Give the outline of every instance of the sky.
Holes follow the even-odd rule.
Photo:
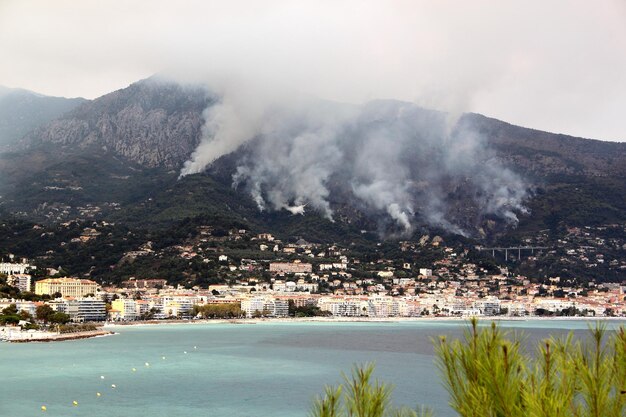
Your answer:
[[[453,113],[476,112],[527,127],[603,140],[626,141],[626,0],[538,0],[516,1],[486,0],[467,1],[437,0],[325,0],[305,1],[283,0],[175,1],[148,0],[126,1],[76,0],[0,0],[0,85],[23,88],[49,95],[94,98],[160,72],[185,81],[200,81],[215,85],[225,82],[278,92],[293,91],[336,101],[358,103],[381,98],[404,100]]]

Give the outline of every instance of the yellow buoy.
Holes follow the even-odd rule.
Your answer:
[[[132,368],[132,371],[135,372],[136,370],[136,368]]]
[[[78,402],[74,400],[73,403],[72,401],[73,406],[78,406]]]
[[[97,397],[100,397],[102,395],[100,394],[102,393],[98,392],[96,393]]]
[[[42,406],[41,407],[42,412],[43,411],[47,411],[47,407],[44,405]]]

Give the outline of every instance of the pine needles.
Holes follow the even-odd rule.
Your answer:
[[[584,341],[573,342],[572,336],[562,339],[549,339],[542,342],[535,356],[521,354],[519,338],[504,333],[494,323],[489,329],[479,329],[477,320],[473,319],[463,341],[448,342],[444,337],[440,339],[436,347],[438,364],[450,397],[450,405],[463,417],[626,417],[626,335],[623,328],[608,338],[605,326],[599,324],[590,329],[590,337]]]
[[[392,386],[372,380],[372,375],[374,368],[373,364],[367,364],[361,367],[355,365],[350,376],[344,375],[344,384],[334,387],[326,387],[324,397],[315,399],[311,412],[310,417],[432,417],[430,410],[424,408],[413,410],[406,408],[396,409],[390,405],[390,398],[392,390]]]
[[[438,367],[450,396],[450,404],[460,417],[626,417],[626,333],[623,327],[610,335],[602,323],[589,328],[589,337],[575,342],[571,334],[564,338],[549,338],[540,343],[534,355],[527,355],[522,350],[519,336],[503,332],[494,322],[489,328],[479,328],[477,319],[472,319],[463,339],[450,341],[443,337],[435,342]],[[323,398],[318,398],[313,404],[311,417],[420,417],[433,416],[429,409],[412,410],[407,408],[397,409],[390,405],[391,386],[371,380],[373,365],[369,364],[363,367],[355,366],[350,376],[344,375],[344,384],[334,388],[327,387]]]

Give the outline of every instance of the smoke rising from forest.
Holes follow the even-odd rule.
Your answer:
[[[448,114],[424,109],[410,103],[387,100],[374,101],[361,105],[352,105],[301,97],[286,100],[260,106],[237,106],[237,99],[226,98],[206,111],[205,138],[181,172],[181,176],[200,172],[217,159],[240,148],[233,185],[249,193],[260,210],[287,210],[295,214],[302,214],[311,209],[334,221],[333,201],[348,201],[361,211],[388,220],[389,228],[403,234],[409,234],[419,222],[465,235],[450,207],[449,193],[462,193],[480,214],[496,216],[511,223],[517,223],[517,213],[525,211],[523,204],[528,188],[519,176],[504,167],[495,159],[483,140],[467,120],[451,119]]]

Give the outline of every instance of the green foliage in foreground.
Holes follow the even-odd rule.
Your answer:
[[[462,417],[626,417],[626,333],[623,328],[607,337],[606,326],[599,324],[590,329],[590,335],[585,340],[574,341],[571,335],[560,339],[550,338],[540,343],[534,356],[522,352],[520,337],[502,331],[493,322],[492,327],[481,329],[476,320],[472,320],[463,340],[448,341],[444,336],[436,342],[437,362],[445,385],[450,395],[450,406]],[[355,367],[350,378],[344,376],[345,384],[336,388],[327,388],[324,397],[316,399],[312,409],[311,417],[371,417],[428,415],[407,409],[395,409],[389,404],[390,385],[370,382],[373,366]]]
[[[370,382],[374,366],[370,364],[363,367],[355,367],[350,376],[344,375],[344,383],[336,387],[326,387],[324,396],[315,400],[310,417],[427,417],[432,415],[429,410],[416,411],[406,408],[397,409],[391,406],[390,401],[392,386],[378,381]]]
[[[623,417],[626,412],[626,334],[623,328],[607,338],[605,326],[599,324],[592,328],[588,339],[574,342],[571,336],[561,339],[548,339],[539,344],[536,355],[530,356],[521,352],[519,338],[507,335],[494,324],[488,329],[480,329],[476,320],[472,321],[463,341],[448,342],[445,338],[440,339],[437,348],[438,363],[443,375],[445,385],[451,396],[451,406],[463,417],[505,416],[510,417],[592,417]]]

